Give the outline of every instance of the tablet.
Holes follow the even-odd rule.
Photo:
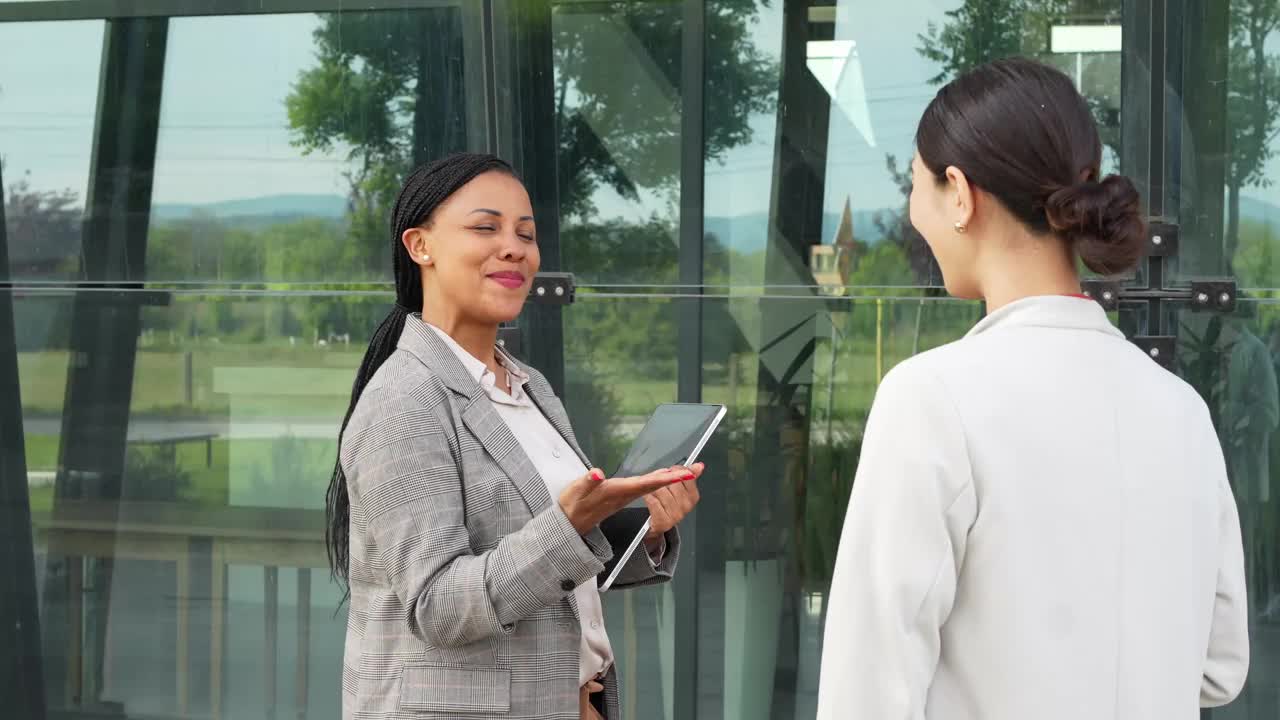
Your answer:
[[[691,466],[727,412],[724,405],[671,403],[658,406],[640,432],[623,461],[612,477],[634,477],[676,465]],[[621,570],[642,542],[650,527],[648,509],[641,497],[622,511],[602,524],[617,533],[628,534],[643,519],[627,549],[612,561],[613,567],[599,588],[602,593],[611,588]]]

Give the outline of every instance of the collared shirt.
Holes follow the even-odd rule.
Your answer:
[[[553,502],[567,486],[587,473],[588,469],[574,450],[545,417],[529,396],[524,386],[530,378],[501,347],[495,347],[495,356],[508,374],[510,394],[497,387],[495,374],[481,361],[470,354],[446,333],[424,321],[441,338],[480,385],[545,483]],[[596,579],[592,578],[575,588],[581,628],[580,663],[580,684],[584,684],[610,668],[614,658],[604,621],[602,605]]]

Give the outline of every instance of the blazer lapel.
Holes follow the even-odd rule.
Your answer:
[[[408,318],[398,346],[413,354],[436,374],[449,388],[469,399],[462,413],[462,421],[518,489],[531,513],[535,515],[550,507],[551,499],[545,483],[505,423],[494,409],[483,389],[448,346],[415,314]]]
[[[449,347],[415,314],[407,320],[398,347],[414,355],[437,375],[449,388],[469,399],[462,413],[462,421],[517,488],[531,513],[536,515],[551,507],[552,501],[545,482],[506,424],[498,414],[483,389]],[[574,450],[586,466],[590,464],[578,444],[562,405],[538,373],[531,373],[528,385],[530,396],[550,423]],[[598,526],[584,536],[584,540],[598,556],[612,556],[612,548]],[[568,599],[576,618],[580,616],[576,598],[570,593]]]
[[[478,394],[470,397],[462,415],[463,422],[517,487],[532,514],[536,515],[551,506],[551,499],[544,480],[538,473],[526,454],[505,423],[494,409],[491,402],[477,384]]]

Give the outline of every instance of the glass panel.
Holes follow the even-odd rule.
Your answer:
[[[1232,315],[1222,315],[1181,310],[1176,313],[1178,341],[1177,370],[1206,400],[1223,445],[1228,471],[1239,509],[1244,540],[1251,623],[1251,663],[1249,677],[1242,696],[1234,703],[1209,714],[1215,720],[1241,720],[1274,717],[1280,707],[1280,684],[1277,672],[1280,655],[1275,629],[1280,619],[1280,515],[1273,480],[1280,480],[1280,435],[1280,400],[1277,389],[1277,373],[1280,369],[1280,305],[1273,299],[1244,301]]]
[[[0,231],[0,313],[15,319],[16,330],[0,324],[0,476],[2,524],[30,543],[15,569],[8,544],[0,557],[3,626],[40,629],[20,663],[37,662],[21,691],[43,696],[50,714],[104,717],[337,717],[346,611],[327,571],[321,516],[338,428],[368,333],[388,310],[386,210],[410,164],[484,142],[486,124],[467,121],[484,97],[471,98],[475,16],[456,5],[403,11],[0,24],[0,150],[5,221]],[[68,284],[81,279],[131,282],[129,289]],[[8,673],[0,681],[0,704],[14,701]]]
[[[1171,43],[1170,63],[1181,74],[1180,92],[1169,98],[1171,156],[1179,161],[1168,170],[1166,212],[1181,225],[1181,246],[1170,277],[1177,283],[1211,276],[1235,276],[1244,302],[1229,316],[1180,310],[1174,312],[1179,371],[1206,399],[1220,434],[1242,521],[1250,599],[1252,658],[1249,680],[1240,701],[1212,713],[1212,718],[1265,718],[1280,713],[1280,684],[1276,682],[1280,641],[1274,631],[1280,599],[1276,506],[1271,482],[1280,466],[1270,460],[1277,449],[1277,361],[1280,351],[1280,307],[1276,303],[1280,266],[1273,261],[1280,248],[1280,190],[1271,182],[1280,170],[1280,10],[1274,3],[1246,0],[1189,3],[1170,22],[1191,18],[1180,46]]]
[[[52,280],[75,277],[81,249],[81,220],[87,188],[104,28],[102,21],[0,24],[0,175],[5,222],[9,237],[8,263],[13,279]]]
[[[1273,3],[1248,0],[1191,3],[1184,12],[1195,17],[1194,32],[1188,32],[1181,55],[1169,61],[1182,64],[1183,88],[1169,101],[1173,111],[1170,142],[1181,162],[1169,168],[1167,212],[1181,223],[1183,242],[1174,276],[1179,279],[1234,274],[1244,288],[1273,288],[1280,277],[1280,268],[1272,260],[1280,240],[1280,188],[1272,182],[1280,171],[1280,27],[1280,10]]]
[[[322,522],[323,497],[336,448],[336,431],[363,348],[287,337],[279,329],[345,305],[369,321],[385,312],[385,299],[360,295],[254,299],[205,292],[173,295],[168,306],[139,308],[142,329],[130,373],[134,376],[118,472],[104,460],[88,473],[64,471],[84,462],[84,452],[68,447],[70,432],[95,433],[74,428],[76,412],[53,416],[71,379],[79,411],[89,404],[75,372],[68,374],[66,319],[42,341],[26,341],[18,353],[35,550],[43,600],[47,689],[52,707],[124,709],[131,714],[257,716],[273,708],[280,714],[337,717],[332,688],[338,687],[345,613],[335,615],[341,593],[328,581]],[[18,300],[15,315],[20,318],[75,307],[74,298],[38,295]],[[186,328],[219,325],[226,331],[220,338],[188,333]],[[94,299],[127,307],[138,293],[112,294]],[[100,352],[89,359],[109,366],[112,360]]]
[[[680,50],[682,3],[675,0],[646,0],[626,3],[555,3],[552,17],[562,254],[564,267],[585,284],[658,284],[674,282],[677,274],[677,220],[680,194],[681,144]]]
[[[923,240],[910,225],[906,210],[915,123],[941,84],[982,62],[1016,53],[1041,59],[1071,74],[1093,108],[1105,141],[1105,169],[1117,170],[1121,154],[1121,0],[1049,3],[903,2],[759,3],[713,0],[707,8],[706,122],[709,128],[742,116],[722,95],[760,77],[742,142],[706,151],[705,274],[708,291],[729,296],[703,306],[703,397],[730,405],[725,476],[709,481],[699,508],[699,555],[697,717],[741,720],[812,717],[815,709],[823,604],[867,412],[880,378],[901,358],[958,338],[979,318],[979,306],[941,299],[941,277]],[[754,22],[737,23],[744,9],[755,10]]]
[[[413,164],[468,148],[467,103],[484,103],[468,86],[462,11],[457,6],[406,11],[178,18],[170,21],[147,255],[148,277],[155,280],[280,281],[385,281],[391,253],[385,230],[387,213],[403,175]]]

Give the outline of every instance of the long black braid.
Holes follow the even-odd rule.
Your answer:
[[[510,165],[495,156],[482,154],[457,154],[417,168],[406,179],[392,211],[391,220],[391,236],[396,299],[393,309],[376,329],[353,383],[349,407],[344,417],[339,435],[339,447],[351,416],[366,385],[378,369],[395,350],[409,314],[423,308],[423,291],[420,268],[411,258],[401,239],[404,231],[429,223],[436,208],[467,183],[483,173],[494,171],[516,176]],[[326,495],[326,544],[332,576],[344,586],[344,601],[349,592],[349,561],[350,505],[347,485],[339,454]]]

